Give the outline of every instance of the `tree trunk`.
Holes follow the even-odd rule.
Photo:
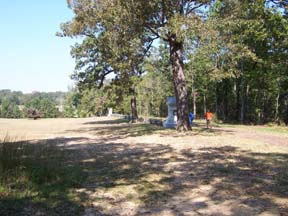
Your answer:
[[[186,88],[184,72],[183,57],[183,43],[181,42],[176,41],[176,36],[174,36],[174,38],[170,40],[170,57],[172,65],[173,75],[174,87],[176,99],[177,109],[177,130],[182,131],[191,130],[191,126],[190,125],[188,116],[189,112],[188,105],[187,91]]]
[[[240,121],[240,109],[241,105],[240,100],[240,88],[239,79],[237,79],[234,83],[234,89],[236,100],[234,111],[235,110],[233,117],[234,115],[234,120],[236,121]]]
[[[288,97],[287,95],[286,104],[286,116],[285,123],[287,127],[288,125]]]
[[[206,95],[204,92],[203,99],[203,107],[204,115],[205,115],[207,111],[206,102]]]
[[[228,81],[226,80],[224,80],[223,83],[224,84],[223,87],[222,91],[223,93],[222,110],[222,116],[224,121],[226,121],[226,119],[228,111],[228,89],[229,89],[228,85]]]
[[[142,111],[142,106],[141,108],[142,104],[142,101],[140,99],[139,104],[139,112],[140,116],[143,116]]]
[[[197,112],[196,98],[196,92],[193,92],[193,110],[194,118],[196,118]]]
[[[131,99],[131,106],[132,118],[131,122],[132,120],[132,123],[135,123],[137,121],[138,117],[137,110],[136,99],[135,94]]]
[[[240,120],[241,124],[245,123],[244,122],[244,118],[245,106],[245,95],[244,90],[245,88],[244,79],[242,75],[241,80],[241,85],[240,83],[241,87],[241,91],[240,89],[241,93],[241,105]]]
[[[263,121],[262,119],[262,124],[265,124],[266,122],[266,117],[267,119],[266,115],[267,117],[266,110],[266,100],[268,100],[268,95],[266,95],[266,93],[263,89],[263,96],[262,100],[263,98],[262,103],[263,101],[262,106],[262,117]]]
[[[219,114],[218,113],[218,93],[217,89],[218,91],[217,87],[217,83],[216,82],[215,93],[215,110],[216,118],[217,118]]]
[[[192,87],[191,91],[192,95],[192,100],[193,110],[194,118],[196,118],[197,112],[197,108],[196,101],[197,93],[194,87],[194,71],[192,71],[192,75],[191,79],[192,83]],[[194,59],[193,60],[194,62]]]
[[[277,95],[276,100],[275,112],[274,121],[278,123],[279,124],[280,124],[279,119],[279,101],[280,95],[278,91]]]

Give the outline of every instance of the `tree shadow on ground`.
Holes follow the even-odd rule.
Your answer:
[[[81,137],[70,138],[59,137],[51,139],[20,141],[6,141],[0,144],[0,197],[0,215],[77,215],[83,212],[83,206],[80,201],[81,197],[73,190],[81,185],[84,181],[86,177],[85,173],[74,161],[72,162],[68,151],[63,149],[69,144],[82,141],[87,138]]]
[[[98,135],[107,136],[112,142],[112,139],[116,140],[117,139],[123,139],[129,137],[138,137],[157,133],[161,136],[166,136],[168,135],[174,137],[192,136],[196,135],[207,136],[212,136],[224,134],[234,134],[233,130],[218,128],[207,129],[202,127],[193,127],[191,131],[184,132],[180,133],[175,129],[168,129],[161,126],[144,123],[137,123],[133,124],[129,123],[117,123],[117,120],[122,121],[122,119],[118,119],[114,120],[111,120],[112,124],[108,123],[111,121],[101,121],[101,120],[93,122],[92,124],[98,125],[94,127],[90,126],[74,130],[67,130],[66,133],[77,133],[84,134],[88,133],[92,135]],[[91,123],[87,122],[88,126]],[[105,123],[102,122],[107,122],[107,126]]]
[[[93,135],[101,135],[113,137],[117,137],[118,139],[122,138],[131,137],[136,137],[141,136],[150,135],[158,131],[163,131],[167,130],[163,127],[162,127],[155,125],[140,123],[133,124],[127,123],[121,123],[123,124],[113,125],[115,124],[109,125],[103,125],[105,126],[100,125],[96,127],[89,127],[73,130],[68,130],[65,132],[70,133],[89,133]]]
[[[109,124],[109,125],[113,124],[128,123],[129,121],[128,119],[116,118],[118,119],[108,120],[101,120],[86,122],[82,124],[86,125],[105,124]]]
[[[168,145],[154,143],[150,144],[140,142],[133,144],[103,140],[96,142],[83,137],[76,138],[57,138],[44,141],[30,141],[34,146],[46,143],[54,143],[59,151],[64,154],[62,166],[67,167],[78,168],[87,178],[75,185],[71,185],[61,192],[65,194],[71,189],[78,190],[78,201],[72,200],[66,194],[63,199],[70,205],[60,202],[56,207],[61,205],[61,213],[67,211],[66,216],[73,207],[84,205],[86,210],[97,215],[214,215],[258,215],[266,213],[277,215],[285,215],[288,211],[287,199],[288,195],[288,154],[272,153],[259,153],[244,151],[232,146],[204,148],[193,146],[189,149],[180,151]],[[53,205],[49,205],[47,200],[43,199],[40,203],[47,210],[41,215],[62,215],[52,210]],[[7,199],[1,197],[0,205],[5,207]],[[42,208],[33,205],[32,198],[30,198],[31,208]],[[77,212],[73,212],[69,215],[79,214],[79,207]],[[14,197],[12,201],[19,202],[18,198]],[[58,193],[52,190],[49,194]],[[24,207],[18,208],[25,211]]]
[[[220,128],[194,128],[195,134],[196,135],[205,135],[209,136],[210,135],[217,135],[228,134],[233,135],[235,132],[234,131]]]
[[[231,147],[224,147],[220,148],[211,148],[199,149],[199,152],[192,152],[186,151],[183,153],[186,157],[186,164],[175,169],[180,175],[171,179],[171,177],[163,181],[164,185],[166,180],[171,189],[167,192],[174,195],[189,188],[192,193],[196,191],[196,196],[189,198],[192,200],[200,196],[204,197],[200,203],[193,201],[188,204],[192,206],[191,210],[207,215],[220,213],[222,208],[229,208],[228,214],[234,215],[238,214],[252,215],[256,215],[261,213],[268,209],[276,209],[283,213],[288,211],[287,206],[280,206],[275,203],[273,199],[287,197],[287,167],[288,158],[286,154],[252,154],[251,152],[239,151],[235,148]],[[176,209],[182,207],[187,209],[187,204],[178,203]],[[218,208],[212,209],[207,208],[207,206],[218,206]],[[201,186],[203,191],[197,192]]]
[[[205,215],[256,215],[266,212],[282,214],[288,211],[287,201],[288,193],[287,167],[288,155],[273,153],[269,154],[261,153],[254,153],[247,151],[242,151],[234,147],[229,146],[217,148],[211,148],[187,149],[182,152],[174,150],[171,146],[159,144],[149,144],[141,143],[131,146],[125,143],[90,143],[86,145],[80,145],[68,150],[72,154],[78,155],[75,163],[81,164],[82,168],[89,175],[86,181],[82,186],[82,191],[88,198],[87,202],[93,207],[95,212],[111,215],[126,215],[128,210],[133,215],[151,215],[155,214],[170,215],[200,214]],[[137,208],[127,207],[129,203],[136,203]],[[79,157],[79,152],[83,153]]]

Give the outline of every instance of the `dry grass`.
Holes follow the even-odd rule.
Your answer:
[[[83,171],[77,166],[66,163],[70,160],[65,151],[58,147],[58,143],[52,141],[48,142],[44,141],[40,141],[33,143],[24,140],[20,141],[16,141],[12,138],[7,136],[2,140],[0,140],[0,215],[63,215],[67,214],[74,215],[80,213],[83,209],[80,202],[77,202],[78,196],[74,189],[79,187],[84,180],[85,176]]]
[[[219,125],[211,130],[206,130],[202,122],[196,122],[197,126],[192,132],[182,133],[152,125],[138,124],[131,125],[118,119],[98,118],[86,119],[57,119],[25,120],[0,120],[1,137],[7,133],[11,136],[22,137],[30,143],[39,144],[44,140],[48,143],[57,142],[68,157],[64,163],[68,165],[77,166],[88,176],[80,188],[75,188],[80,201],[85,208],[84,215],[90,215],[204,215],[285,215],[288,211],[288,138],[284,128],[270,130],[263,127],[231,127]]]

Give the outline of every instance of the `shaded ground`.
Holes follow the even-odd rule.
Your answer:
[[[212,215],[288,215],[288,137],[286,133],[268,132],[257,127],[215,127],[211,130],[206,130],[202,122],[198,122],[199,127],[195,128],[192,132],[179,133],[156,126],[141,124],[132,125],[116,119],[97,118],[87,119],[44,119],[35,121],[21,120],[0,120],[0,136],[4,136],[6,132],[21,139],[25,139],[32,143],[39,144],[43,141],[57,143],[58,148],[67,153],[67,164],[80,167],[87,177],[85,181],[81,186],[73,189],[79,194],[79,202],[83,207],[82,215]],[[67,208],[74,207],[68,204]]]

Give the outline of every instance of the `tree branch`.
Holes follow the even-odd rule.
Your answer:
[[[145,24],[144,27],[148,29],[150,32],[156,36],[153,40],[160,38],[165,41],[168,41],[168,39],[160,35],[157,30],[153,29],[150,25],[149,27],[149,24]],[[162,24],[161,25],[162,27]]]
[[[99,89],[103,86],[104,82],[106,76],[111,73],[115,71],[112,69],[109,70],[105,68],[105,70],[108,70],[102,74],[99,86],[98,85],[98,89]]]
[[[205,5],[203,4],[205,3],[202,3],[189,9],[188,7],[187,9],[186,16],[193,12],[195,10]]]
[[[146,28],[153,34],[159,38],[160,38],[160,34],[156,31],[158,30],[153,29],[150,25],[149,27],[149,24],[145,24],[144,27]]]

